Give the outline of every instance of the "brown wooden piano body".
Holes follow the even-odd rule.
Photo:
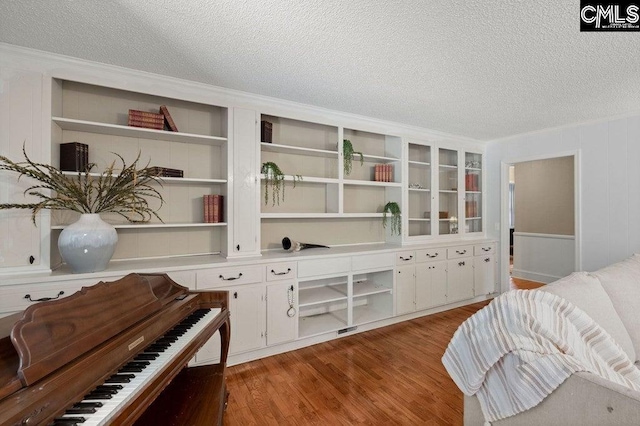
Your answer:
[[[219,308],[219,312],[168,364],[163,366],[151,382],[138,392],[109,420],[109,424],[132,424],[136,421],[149,424],[171,424],[171,415],[181,415],[179,424],[220,424],[226,400],[224,374],[229,344],[230,329],[227,291],[194,292],[174,282],[165,274],[131,274],[117,281],[97,283],[63,299],[38,303],[21,313],[0,319],[0,425],[47,425],[101,384],[151,344],[195,311],[204,308]],[[221,340],[220,363],[211,366],[184,368],[200,347],[219,329]],[[211,397],[204,406],[196,408],[184,404],[183,396],[192,402]],[[164,395],[163,404],[152,404],[165,391],[176,387],[178,395]],[[199,389],[186,389],[193,384],[203,387]],[[162,423],[152,419],[157,415],[162,416]],[[169,406],[164,399],[173,402]],[[167,411],[178,410],[178,414]]]

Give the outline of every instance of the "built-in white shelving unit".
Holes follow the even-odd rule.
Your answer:
[[[129,165],[140,154],[140,164],[184,170],[184,177],[163,177],[160,191],[166,203],[157,211],[163,219],[131,224],[116,214],[101,215],[117,228],[119,240],[113,260],[105,271],[72,275],[66,267],[57,268],[61,261],[55,245],[60,232],[77,218],[76,212],[44,212],[36,217],[38,228],[33,227],[30,215],[6,216],[3,236],[10,250],[0,253],[10,262],[2,265],[0,317],[29,307],[25,294],[40,298],[56,297],[63,290],[65,296],[99,281],[112,281],[132,272],[168,273],[176,282],[195,290],[227,289],[233,317],[231,359],[232,364],[335,338],[339,334],[362,331],[479,300],[496,293],[495,243],[484,240],[485,218],[484,148],[478,143],[394,123],[211,88],[191,82],[59,58],[34,59],[38,54],[17,55],[2,48],[0,73],[5,91],[0,101],[19,140],[8,142],[10,156],[20,158],[22,141],[35,160],[59,166],[59,144],[77,141],[89,145],[89,161],[97,164],[90,177],[97,177],[120,154]],[[178,128],[177,132],[127,126],[128,109],[156,112],[166,104]],[[260,163],[275,161],[286,174],[284,196],[280,203],[264,202],[264,176],[260,176]],[[224,195],[224,220],[219,223],[204,223],[202,197],[211,194]],[[397,202],[402,210],[402,235],[396,236],[382,226],[382,207],[389,202]],[[333,247],[288,254],[280,245],[284,235],[298,241],[329,245]],[[356,153],[350,174],[344,171],[343,141],[350,140]],[[271,142],[260,139],[260,120],[274,124]],[[10,200],[21,201],[24,181],[9,187]],[[210,352],[204,348],[196,357],[197,364],[211,362]],[[385,179],[376,176],[376,166],[385,166]],[[29,71],[13,69],[13,64],[28,64]],[[215,345],[215,337],[204,346]]]
[[[114,225],[118,231],[120,241],[113,259],[137,259],[222,253],[226,251],[227,229],[226,213],[220,223],[205,223],[203,195],[220,194],[228,201],[230,195],[227,176],[228,108],[163,97],[63,79],[53,79],[52,84],[52,133],[51,158],[54,166],[58,165],[60,143],[79,142],[89,146],[89,162],[97,164],[90,176],[96,177],[112,162],[119,163],[118,154],[129,164],[140,156],[139,164],[184,170],[184,177],[164,177],[156,185],[164,200],[162,207],[157,199],[149,198],[149,202],[163,220],[153,219],[147,223],[130,223],[116,214],[104,214],[103,218]],[[166,105],[179,131],[173,131],[127,126],[129,109],[158,112],[160,105]],[[60,230],[75,220],[77,215],[66,212],[55,212],[52,216],[51,227],[54,244]],[[55,263],[56,246],[52,243]],[[78,172],[64,172],[71,177]]]
[[[402,186],[402,159],[400,138],[325,124],[296,120],[291,118],[262,114],[261,119],[273,125],[271,141],[261,141],[261,162],[275,162],[285,174],[285,200],[275,204],[270,200],[261,203],[262,246],[267,247],[276,245],[281,236],[282,220],[292,220],[290,229],[299,235],[315,238],[314,233],[323,234],[326,245],[337,242],[327,238],[328,232],[319,231],[329,224],[308,221],[312,219],[331,220],[332,224],[345,242],[361,242],[363,237],[372,238],[371,242],[386,239],[382,225],[382,209],[388,201],[401,202]],[[353,155],[351,173],[347,174],[344,167],[343,143],[346,139],[350,140],[357,154]],[[388,181],[382,181],[381,176],[376,174],[376,166],[388,165]],[[266,176],[262,175],[262,192]],[[365,235],[358,232],[365,229],[369,229]],[[372,225],[376,231],[371,233]]]

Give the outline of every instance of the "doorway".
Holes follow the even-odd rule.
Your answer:
[[[550,283],[581,268],[579,236],[580,223],[579,208],[579,151],[551,155],[507,160],[502,162],[501,179],[501,241],[500,272],[503,292],[511,289],[511,276],[530,282]]]

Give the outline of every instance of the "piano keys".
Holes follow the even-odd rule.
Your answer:
[[[196,372],[206,378],[213,389],[214,400],[188,410],[202,413],[202,424],[220,424],[226,401],[224,374],[230,334],[227,292],[192,292],[170,280],[166,275],[131,274],[116,282],[96,284],[64,299],[37,304],[28,308],[11,329],[11,341],[14,351],[7,344],[8,336],[0,336],[0,424],[39,424],[72,425],[132,424],[141,416],[153,418],[153,413],[144,413],[170,384]],[[189,369],[184,367],[197,351],[219,329],[222,341],[220,364]],[[189,390],[182,388],[180,394]]]

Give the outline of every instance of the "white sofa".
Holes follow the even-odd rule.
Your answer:
[[[640,255],[636,254],[630,258],[592,273],[578,272],[534,291],[547,291],[569,300],[584,311],[612,336],[636,365],[640,365]],[[586,372],[580,372],[572,375],[551,394],[535,407],[519,414],[491,423],[496,426],[544,425],[561,425],[565,426],[578,425],[640,425],[640,393]],[[485,425],[478,398],[464,395],[464,426]]]

